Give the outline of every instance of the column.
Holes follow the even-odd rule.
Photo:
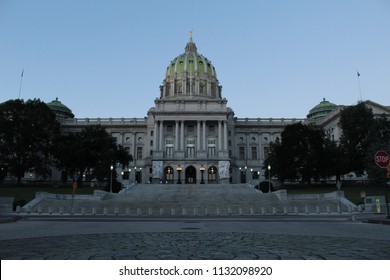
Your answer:
[[[224,144],[223,142],[223,148],[225,151],[228,150],[227,139],[227,133],[228,135],[227,126],[227,121],[223,121],[223,132],[224,140],[223,138],[224,142],[223,140]]]
[[[201,140],[200,131],[200,122],[198,119],[197,124],[197,150],[198,152],[201,148],[200,147],[200,141],[201,143],[200,138]]]
[[[175,151],[178,151],[179,149],[179,121],[176,120],[175,123]]]
[[[202,146],[203,150],[207,150],[206,139],[206,121],[203,120],[202,122],[203,124],[203,141]]]
[[[180,139],[181,141],[180,150],[183,150],[183,152],[185,148],[184,147],[184,121],[181,121],[181,133],[180,131],[181,135],[181,139]]]
[[[222,140],[223,136],[221,130],[222,130],[221,121],[218,121],[218,150],[221,151],[222,149]]]
[[[158,124],[157,120],[155,120],[154,127],[153,138],[154,150],[157,151],[159,147],[158,146],[158,139],[157,135],[158,131]]]
[[[160,126],[159,141],[159,150],[162,151],[163,151],[163,137],[164,139],[163,134],[163,121],[160,121]]]

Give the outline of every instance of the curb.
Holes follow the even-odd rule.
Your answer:
[[[15,222],[19,220],[24,219],[22,216],[16,216],[12,215],[6,216],[0,215],[0,224],[2,223],[6,223]]]
[[[379,220],[370,219],[365,222],[367,223],[377,224],[390,225],[390,220],[383,220],[381,219]]]

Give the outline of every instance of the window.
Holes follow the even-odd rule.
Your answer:
[[[137,147],[137,159],[142,159],[143,148],[141,147]]]
[[[166,147],[166,157],[168,158],[172,158],[173,156],[173,147]]]
[[[241,160],[245,159],[245,147],[239,147],[239,159]]]
[[[215,126],[214,125],[210,125],[209,128],[209,132],[214,132],[215,130]]]
[[[216,153],[216,139],[214,138],[208,138],[207,142],[208,152],[208,157],[214,157]]]
[[[153,140],[150,141],[150,146],[153,146]]]
[[[168,125],[167,128],[167,129],[168,132],[172,132],[173,130],[173,126],[172,125]]]
[[[189,157],[194,157],[195,155],[195,143],[196,143],[194,138],[188,138],[186,141],[186,156]]]
[[[168,158],[172,158],[174,154],[174,140],[172,138],[169,138],[165,139],[165,144],[166,150],[165,148],[166,153],[166,157]]]
[[[269,147],[264,147],[264,159],[267,159],[269,156]]]
[[[194,126],[193,125],[189,125],[188,128],[188,132],[194,132]]]
[[[150,136],[153,136],[154,135],[154,131],[150,131]]]
[[[253,146],[252,148],[251,146],[251,150],[252,158],[253,160],[257,160],[257,147]]]

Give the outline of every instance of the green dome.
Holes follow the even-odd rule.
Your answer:
[[[204,56],[198,53],[196,45],[192,40],[192,33],[189,40],[185,47],[185,52],[181,54],[172,60],[166,69],[164,81],[160,89],[161,90],[160,97],[164,99],[184,99],[197,97],[198,98],[202,98],[221,99],[222,86],[219,85],[215,68],[210,61]]]
[[[183,73],[187,72],[188,74],[195,73],[200,76],[203,75],[211,76],[216,78],[217,77],[215,69],[210,60],[205,57],[197,52],[197,48],[191,37],[185,48],[185,53],[182,54],[173,59],[167,69],[166,73],[166,77],[175,76],[179,75]]]
[[[63,118],[61,119],[68,118],[74,118],[74,114],[72,112],[68,107],[64,105],[56,98],[56,100],[54,100],[51,102],[47,103],[47,106],[56,114],[58,118]]]
[[[337,106],[337,105],[325,100],[325,97],[320,103],[310,110],[308,115],[307,116],[308,120],[313,123],[315,123],[319,120],[325,117],[325,116],[339,106]]]

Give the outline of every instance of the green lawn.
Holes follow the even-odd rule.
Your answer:
[[[370,185],[366,184],[357,184],[353,186],[341,187],[341,191],[345,191],[344,192],[345,197],[355,204],[359,204],[363,203],[363,199],[361,197],[361,193],[363,190],[366,194],[366,196],[385,196],[385,187],[375,186]],[[337,188],[334,186],[314,186],[312,187],[302,187],[286,188],[289,194],[316,194],[327,193],[337,191]]]
[[[21,206],[30,201],[35,197],[36,192],[46,192],[58,194],[72,194],[72,189],[71,185],[64,187],[37,186],[35,185],[27,186],[29,185],[23,186],[14,186],[10,185],[4,186],[0,185],[0,197],[14,197],[14,201],[16,205],[21,205]],[[102,188],[80,187],[76,190],[76,194],[93,194],[94,190],[100,189]]]

